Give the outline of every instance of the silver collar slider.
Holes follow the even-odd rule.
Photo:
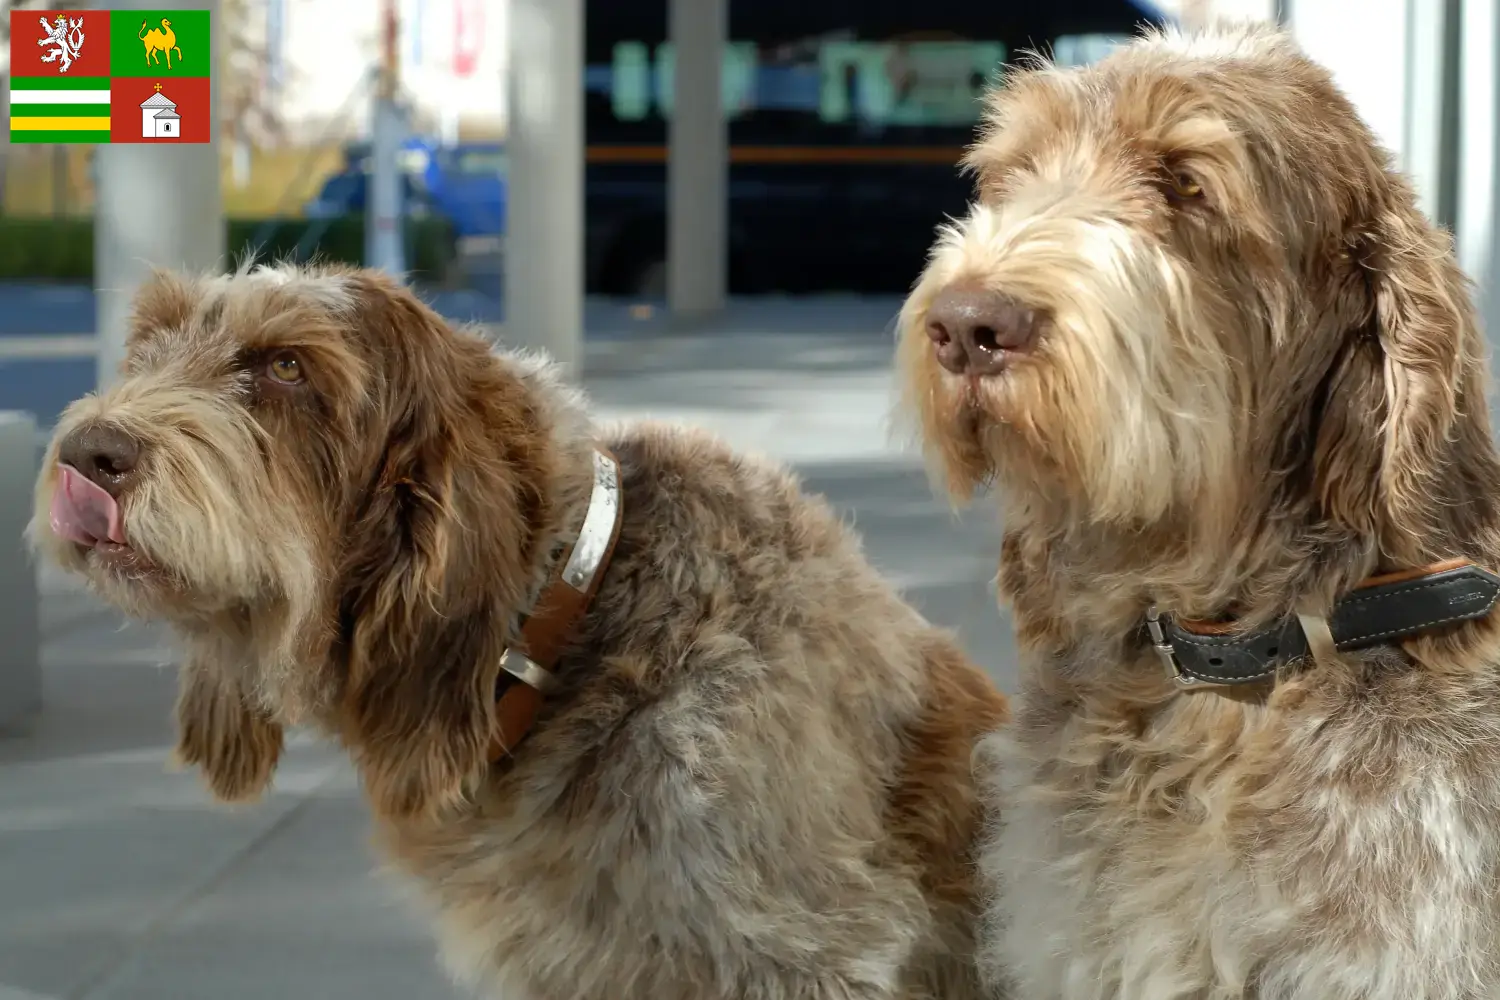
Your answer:
[[[1149,636],[1154,650],[1162,663],[1169,678],[1178,685],[1185,688],[1195,686],[1198,682],[1197,678],[1182,673],[1173,648],[1167,636],[1161,620],[1161,614],[1157,606],[1153,604],[1148,609],[1145,619]]]

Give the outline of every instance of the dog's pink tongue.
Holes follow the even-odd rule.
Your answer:
[[[54,491],[50,509],[50,520],[53,531],[61,537],[83,545],[93,545],[102,540],[107,540],[121,544],[125,542],[119,507],[113,496],[68,465],[62,463],[59,467],[60,479]]]

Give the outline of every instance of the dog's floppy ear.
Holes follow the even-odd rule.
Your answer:
[[[384,359],[384,395],[375,418],[382,443],[372,482],[347,530],[340,584],[340,619],[347,664],[342,706],[345,733],[374,809],[393,818],[434,814],[462,800],[486,768],[494,720],[494,688],[509,615],[519,606],[528,586],[528,498],[534,487],[515,457],[527,439],[527,428],[513,416],[525,395],[516,385],[491,384],[505,375],[481,342],[456,336],[407,293],[371,281],[362,309],[365,332]]]
[[[1389,556],[1423,549],[1446,515],[1439,483],[1456,456],[1455,444],[1488,440],[1488,415],[1483,397],[1482,343],[1468,284],[1452,253],[1451,238],[1421,215],[1408,184],[1389,176],[1389,188],[1366,224],[1354,228],[1349,240],[1354,292],[1346,297],[1342,348],[1326,378],[1314,460],[1316,481],[1323,509],[1333,520],[1378,539]]]
[[[492,684],[501,649],[491,639],[500,630],[499,608],[485,609],[480,581],[465,594],[460,546],[467,541],[456,507],[458,446],[447,429],[419,424],[427,418],[413,413],[414,422],[401,422],[391,433],[385,465],[363,515],[352,528],[341,612],[347,636],[348,670],[343,704],[349,742],[376,811],[392,816],[415,816],[457,801],[484,766],[492,716],[484,682]]]
[[[267,712],[247,699],[238,683],[195,655],[181,669],[176,710],[178,734],[174,757],[179,764],[198,767],[216,798],[228,802],[253,801],[261,796],[272,779],[283,745],[283,729]]]

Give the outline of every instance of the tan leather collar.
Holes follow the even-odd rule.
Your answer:
[[[1378,574],[1367,578],[1355,585],[1355,591],[1390,584],[1401,583],[1470,566],[1469,560],[1456,558],[1437,562],[1424,566]],[[1196,619],[1178,618],[1177,623],[1183,630],[1198,635],[1230,635],[1241,629],[1239,624],[1233,620],[1215,621]]]
[[[623,511],[618,460],[606,449],[596,448],[594,456],[594,479],[589,504],[576,541],[558,559],[558,569],[522,626],[519,642],[503,652],[496,707],[497,729],[488,752],[491,763],[514,751],[533,726],[544,696],[558,685],[554,669],[574,631],[587,612],[611,558],[621,529]]]

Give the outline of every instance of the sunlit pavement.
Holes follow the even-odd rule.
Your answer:
[[[395,882],[375,873],[366,819],[352,771],[331,748],[297,739],[279,769],[274,793],[258,806],[230,809],[211,804],[194,776],[164,769],[171,738],[172,651],[159,631],[126,624],[50,572],[42,573],[47,708],[32,733],[0,741],[0,1000],[367,1000],[460,997],[437,967],[428,930]],[[891,443],[890,319],[894,303],[802,313],[801,334],[758,334],[753,313],[730,318],[711,335],[662,334],[606,337],[589,344],[586,382],[601,419],[653,417],[707,425],[743,448],[779,455],[799,466],[810,489],[827,494],[864,534],[870,555],[934,621],[957,628],[971,653],[1010,690],[1016,670],[1006,623],[995,610],[991,582],[999,544],[992,517],[981,507],[958,517],[934,497],[915,459]],[[790,329],[797,309],[784,305],[776,325]]]

